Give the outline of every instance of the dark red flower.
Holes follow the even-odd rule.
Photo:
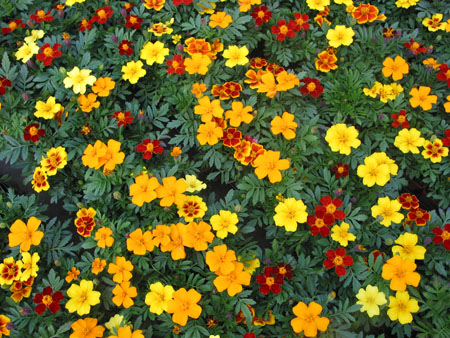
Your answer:
[[[255,57],[257,58],[251,58],[250,63],[250,67],[254,69],[260,69],[266,66],[267,64],[267,63],[266,59],[259,57]]]
[[[283,284],[283,277],[275,274],[274,269],[273,267],[266,267],[264,271],[264,274],[260,275],[257,276],[256,281],[260,286],[260,292],[266,295],[271,291],[275,294],[279,294],[281,291],[281,287],[279,286]]]
[[[25,27],[25,23],[23,23],[21,19],[16,19],[14,20],[13,20],[8,23],[8,27],[5,27],[1,29],[2,34],[8,34],[14,31],[18,28],[23,28]]]
[[[341,210],[337,210],[342,204],[343,202],[338,198],[331,199],[331,197],[330,196],[326,196],[319,199],[322,204],[326,209],[326,213],[333,216],[333,218],[336,218],[342,221],[345,217],[346,216],[345,212]],[[327,219],[327,215],[325,215],[324,217],[325,221]],[[317,206],[316,209],[317,211]],[[333,222],[334,224],[334,219]]]
[[[235,98],[239,97],[242,90],[242,86],[238,83],[237,82],[229,81],[230,82],[225,82],[223,86],[223,89],[225,93],[228,97]],[[221,99],[225,99],[223,98],[221,97]]]
[[[51,47],[49,43],[45,43],[40,49],[42,51],[38,54],[36,56],[37,59],[43,62],[44,65],[47,66],[51,65],[54,58],[58,58],[61,57],[62,53],[59,49],[62,45],[58,43],[56,43]]]
[[[328,250],[326,254],[327,260],[325,260],[323,264],[324,264],[325,268],[330,269],[334,267],[337,275],[340,276],[344,276],[347,271],[345,266],[350,266],[354,264],[352,256],[345,256],[346,252],[345,248],[339,248],[335,250]]]
[[[50,312],[54,314],[58,312],[60,308],[59,302],[64,298],[63,294],[59,291],[53,292],[51,285],[44,288],[42,293],[36,294],[33,300],[34,303],[39,304],[35,308],[35,312],[39,314],[43,314],[46,310],[48,308]]]
[[[402,208],[405,209],[409,210],[411,209],[415,209],[419,208],[419,201],[415,195],[412,195],[408,193],[404,193],[398,197],[398,201],[402,204]]]
[[[450,146],[450,129],[445,129],[447,130],[443,133],[445,133],[445,137],[441,139],[441,140],[443,144],[443,146]]]
[[[268,10],[267,6],[256,6],[254,7],[253,8],[253,12],[251,15],[254,19],[255,20],[255,24],[258,26],[262,25],[263,22],[269,22],[272,16],[272,12]]]
[[[118,121],[117,122],[118,127],[126,127],[127,124],[131,124],[133,122],[134,118],[135,117],[130,116],[131,112],[129,111],[121,112],[123,111],[116,111],[118,112],[114,112],[114,115],[110,118],[114,118]]]
[[[418,209],[412,209],[408,212],[407,216],[408,220],[413,221],[415,221],[417,226],[424,226],[431,218],[430,214],[426,211],[420,208],[416,208]]]
[[[110,6],[105,6],[107,7],[100,8],[96,10],[96,15],[92,17],[93,22],[97,22],[99,24],[105,24],[109,18],[113,15],[113,11]]]
[[[285,71],[285,68],[276,64],[269,64],[267,67],[267,71],[269,71],[273,73],[275,75],[277,75],[282,72]]]
[[[181,4],[188,5],[192,3],[194,1],[192,0],[173,0],[173,4],[176,6],[181,5]]]
[[[45,136],[46,133],[44,129],[39,129],[40,125],[37,123],[33,123],[25,127],[24,134],[24,140],[26,141],[30,141],[30,140],[34,143],[40,140],[39,139],[39,138]]]
[[[4,95],[6,92],[5,86],[6,87],[11,87],[12,84],[10,80],[5,77],[0,77],[0,95]]]
[[[163,151],[160,141],[156,140],[151,141],[151,139],[145,139],[142,143],[137,146],[137,152],[142,153],[143,153],[143,158],[148,160],[152,158],[153,154],[161,154]]]
[[[124,9],[125,9],[127,13],[131,12],[132,8],[134,5],[134,3],[130,2],[124,4]]]
[[[424,47],[422,46],[425,44],[416,42],[413,38],[411,38],[409,43],[404,43],[404,46],[414,55],[416,55],[420,53],[426,53],[427,51],[428,50]]]
[[[132,46],[134,43],[127,40],[122,40],[124,41],[121,41],[118,47],[119,51],[119,54],[122,55],[127,54],[129,57],[133,52]]]
[[[409,128],[410,126],[407,116],[406,117],[407,112],[405,110],[401,110],[400,109],[399,114],[393,113],[391,117],[395,120],[391,123],[394,128],[398,128],[400,126],[403,128]]]
[[[307,14],[295,13],[294,14],[295,21],[297,25],[296,29],[297,31],[304,30],[309,30],[310,26],[308,22],[307,21],[309,20],[309,16]]]
[[[125,17],[126,21],[125,26],[128,28],[140,29],[141,25],[141,24],[143,21],[143,19],[135,15],[129,15]]]
[[[242,137],[242,133],[238,130],[235,128],[229,128],[225,130],[224,129],[223,134],[221,140],[223,140],[223,144],[228,147],[234,147],[240,144]]]
[[[88,20],[85,18],[84,17],[80,23],[79,30],[81,32],[82,32],[87,29],[87,30],[91,30],[92,29],[92,25],[93,21],[92,19]]]
[[[284,279],[290,280],[293,278],[292,271],[292,266],[283,262],[279,263],[273,269],[276,276],[280,276]]]
[[[378,257],[382,257],[381,258],[383,262],[385,258],[385,253],[380,251],[381,250],[375,250],[371,252],[373,254],[374,258],[374,261],[375,263],[378,258]]]
[[[295,28],[296,30],[297,24],[294,20],[290,20],[288,24],[285,23],[287,22],[283,19],[284,20],[279,20],[276,25],[272,26],[271,32],[277,35],[277,40],[279,41],[283,41],[286,37],[293,38],[295,37],[296,33]]]
[[[437,79],[440,81],[446,82],[448,87],[450,87],[450,70],[447,64],[441,64],[439,67],[440,72],[437,74],[436,75]]]
[[[321,94],[323,93],[323,86],[321,86],[321,82],[317,79],[307,77],[299,81],[305,83],[300,89],[301,93],[305,95],[310,95],[315,98],[316,98]]]
[[[44,21],[49,22],[51,22],[54,18],[54,17],[50,15],[52,10],[46,12],[43,10],[36,10],[35,13],[30,15],[30,19],[35,21],[36,23],[40,23]]]
[[[347,177],[349,174],[349,165],[338,162],[334,167],[333,165],[332,169],[335,173],[335,177],[338,179],[342,177]]]
[[[446,250],[450,250],[450,224],[445,224],[443,229],[438,227],[434,227],[432,230],[435,235],[433,239],[434,243],[437,245],[441,243],[443,243],[444,247]]]
[[[182,59],[182,55],[176,54],[178,55],[174,55],[172,60],[167,60],[166,63],[169,67],[167,70],[167,73],[172,74],[176,73],[177,74],[183,74],[185,71],[184,59]]]
[[[322,206],[318,206],[315,211],[315,215],[307,215],[307,223],[310,227],[310,230],[313,236],[315,236],[320,233],[322,237],[327,237],[330,233],[329,226],[334,223],[334,217],[329,218],[330,214],[326,214],[326,208]],[[326,222],[324,219],[325,215],[328,215]]]

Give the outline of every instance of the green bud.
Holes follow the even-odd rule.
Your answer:
[[[79,202],[75,204],[77,205],[76,206],[81,209],[85,207],[84,206],[83,203]]]
[[[6,203],[9,208],[11,209],[12,207],[12,203],[8,201],[7,203]]]
[[[234,208],[235,211],[238,212],[242,211],[242,206],[240,205],[236,205]]]
[[[385,243],[387,246],[391,246],[394,242],[391,238],[387,238],[386,240],[385,238]]]
[[[61,261],[57,259],[54,261],[54,264],[59,267],[60,265],[61,267]]]
[[[114,191],[116,192],[113,192],[113,198],[117,200],[120,200],[122,198],[122,194],[118,191]]]

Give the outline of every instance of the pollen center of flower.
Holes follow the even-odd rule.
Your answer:
[[[444,230],[442,234],[441,235],[441,236],[444,242],[445,241],[450,239],[450,232]]]
[[[284,267],[280,267],[279,270],[279,274],[286,274],[287,272],[286,268]]]
[[[416,218],[422,218],[423,217],[423,213],[420,211],[416,211],[415,215],[416,213]]]
[[[310,82],[307,86],[307,90],[310,92],[313,92],[316,88],[316,84],[314,82]]]
[[[343,260],[342,256],[337,256],[333,259],[333,263],[337,266],[338,266],[343,264]]]
[[[366,15],[370,13],[370,8],[368,7],[362,7],[360,11],[361,13],[361,15]]]
[[[15,30],[16,29],[18,25],[14,22],[11,22],[9,25],[9,26],[11,30]]]
[[[35,181],[38,186],[44,183],[45,183],[45,176],[39,171],[34,178]]]
[[[146,151],[149,152],[153,152],[154,148],[153,142],[152,144],[151,142],[147,144],[146,147]]]
[[[325,224],[323,220],[324,219],[319,218],[316,220],[316,224],[315,225],[320,228],[324,226],[325,226]]]
[[[49,159],[50,163],[52,167],[57,167],[59,163],[59,156],[55,155],[57,156],[51,156]]]
[[[54,53],[53,54],[53,49],[50,47],[46,47],[48,48],[45,48],[43,52],[45,56],[49,57],[53,57]]]
[[[44,295],[42,301],[43,304],[47,306],[51,304],[53,301],[52,296],[50,295]]]
[[[34,136],[38,134],[38,129],[35,127],[31,127],[29,130],[29,134],[32,136]]]
[[[131,18],[130,16],[130,20],[129,18],[130,23],[134,24],[137,23],[137,18],[133,16]]]
[[[274,283],[275,285],[275,281],[273,277],[267,277],[266,280],[266,284],[269,286],[273,285]]]
[[[45,12],[43,10],[39,10],[37,13],[37,16],[40,18],[44,18],[45,16]]]
[[[106,18],[106,12],[102,9],[97,13],[99,17],[103,19]]]
[[[263,19],[265,14],[264,11],[260,10],[257,14],[258,18],[259,18]]]
[[[338,172],[338,173],[342,174],[344,171],[344,167],[340,166],[339,166],[337,170]]]
[[[333,214],[336,210],[336,206],[332,203],[330,203],[330,204],[326,206],[327,213]]]
[[[288,27],[285,25],[284,25],[280,27],[280,33],[285,34],[287,34],[288,31]]]

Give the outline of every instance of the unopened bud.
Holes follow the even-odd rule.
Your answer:
[[[84,207],[83,203],[79,202],[78,203],[77,201],[76,206],[80,209],[84,208]]]
[[[242,210],[242,206],[240,205],[236,205],[234,208],[235,211],[237,212],[241,212]]]
[[[119,191],[115,191],[114,193],[113,191],[113,198],[117,200],[120,200],[122,196],[122,195]]]
[[[9,208],[11,209],[12,207],[12,203],[8,201],[7,203],[6,203]]]
[[[386,240],[385,238],[385,243],[387,246],[391,246],[394,242],[391,238],[387,238]]]
[[[57,267],[61,266],[61,261],[57,259],[54,261],[55,266],[59,266]]]
[[[27,93],[23,93],[22,95],[22,99],[25,101],[27,101],[29,99],[29,95]]]
[[[111,40],[115,43],[119,42],[118,41],[118,37],[116,35],[112,35]]]
[[[29,66],[27,67],[33,68],[34,66],[34,64],[33,60],[29,59],[31,60],[29,60],[25,63]]]

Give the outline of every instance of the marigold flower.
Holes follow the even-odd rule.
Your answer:
[[[225,66],[232,68],[236,66],[237,65],[246,65],[249,61],[248,57],[247,56],[249,52],[247,47],[246,46],[240,47],[233,45],[234,46],[230,46],[225,50],[224,50],[222,55],[227,60],[225,64]]]
[[[142,229],[138,228],[129,234],[126,242],[128,251],[132,251],[136,255],[145,255],[147,251],[152,252],[154,248],[153,235],[151,231],[145,231],[143,234]]]
[[[25,127],[24,133],[24,137],[23,135],[25,141],[30,141],[30,140],[34,143],[36,143],[40,138],[41,137],[46,135],[46,131],[43,129],[41,129],[39,124],[37,123],[32,123]]]
[[[149,311],[158,315],[162,314],[162,312],[167,311],[168,306],[168,302],[173,299],[173,294],[175,291],[171,285],[166,285],[164,286],[161,282],[157,282],[150,285],[150,292],[147,293],[145,297],[145,302],[149,307]]]
[[[182,223],[178,223],[176,224],[171,224],[170,229],[170,233],[169,235],[170,241],[166,243],[161,243],[160,248],[162,252],[166,252],[171,251],[171,258],[174,260],[178,260],[186,258],[185,246],[185,242],[184,240],[187,229],[186,225]]]
[[[395,3],[396,6],[400,8],[408,8],[412,6],[414,6],[421,0],[397,0]]]
[[[359,165],[357,168],[357,175],[363,179],[363,184],[369,187],[371,187],[376,184],[380,186],[384,186],[390,179],[390,175],[389,166],[386,164],[379,164],[375,158],[371,157],[366,157],[364,160],[364,164]]]
[[[319,303],[312,302],[307,305],[303,302],[299,302],[296,306],[293,307],[293,312],[296,317],[292,319],[290,323],[295,333],[299,333],[303,330],[305,337],[313,337],[317,336],[317,332],[318,330],[323,332],[327,330],[330,320],[325,317],[318,317],[322,311],[322,307]],[[316,0],[316,1],[324,2],[320,0]]]
[[[264,179],[267,175],[271,183],[281,182],[282,178],[281,170],[285,170],[289,168],[290,164],[289,159],[280,159],[280,151],[275,151],[269,150],[263,154],[259,156],[254,160],[255,169],[255,173],[259,179]]]
[[[114,296],[112,299],[113,303],[118,307],[122,305],[124,308],[128,308],[132,306],[135,302],[131,299],[137,296],[137,291],[136,287],[132,286],[130,286],[130,282],[126,281],[116,285],[112,292]]]
[[[36,55],[37,59],[43,62],[44,66],[50,66],[52,63],[54,58],[58,58],[62,56],[62,52],[58,49],[62,46],[60,45],[62,44],[56,43],[51,47],[49,43],[46,43],[40,48],[41,52]]]
[[[186,58],[184,61],[185,69],[190,75],[195,74],[205,75],[208,71],[208,66],[211,64],[212,60],[207,55],[199,54],[201,53],[196,53],[191,56],[191,58]]]
[[[132,46],[134,43],[127,40],[122,40],[118,46],[119,54],[122,55],[126,54],[127,56],[131,56],[131,55],[133,52]]]
[[[103,271],[106,266],[106,260],[102,259],[98,258],[95,258],[91,265],[91,271],[96,275]]]
[[[161,143],[159,140],[155,140],[151,141],[151,139],[146,139],[142,141],[142,143],[137,146],[136,151],[140,153],[143,153],[143,158],[147,160],[152,158],[153,154],[161,154],[163,151],[163,147],[161,147]]]
[[[437,163],[441,162],[443,157],[447,157],[449,153],[449,148],[443,146],[443,141],[437,138],[432,142],[427,140],[426,139],[423,145],[424,149],[421,154],[426,159],[430,159],[432,163]]]
[[[344,164],[340,162],[333,166],[332,169],[335,173],[335,177],[338,179],[342,177],[347,177],[349,174],[349,170],[350,168],[348,164]]]
[[[39,47],[35,42],[31,41],[28,43],[24,43],[18,50],[15,54],[14,54],[17,60],[21,60],[24,64],[25,63],[30,60],[33,56],[39,52]]]
[[[213,28],[219,27],[223,29],[227,28],[229,25],[233,20],[231,16],[225,12],[216,12],[210,16],[208,25]]]
[[[390,200],[389,197],[378,198],[378,205],[372,206],[371,210],[372,214],[372,217],[377,218],[378,216],[382,216],[381,224],[387,227],[391,225],[393,222],[398,224],[403,220],[404,216],[398,212],[401,208],[401,203],[396,200]]]
[[[218,292],[223,292],[221,291],[227,290],[228,296],[232,297],[241,292],[243,289],[242,285],[250,285],[251,274],[245,271],[244,270],[244,264],[236,261],[234,263],[234,268],[231,272],[226,275],[220,275],[215,278],[213,282]]]
[[[127,326],[123,327],[119,327],[117,330],[117,336],[111,336],[108,338],[145,338],[143,334],[142,335],[142,330],[138,330],[132,331],[132,330],[131,326]]]
[[[210,121],[199,125],[197,132],[197,140],[199,141],[200,145],[204,145],[207,143],[210,145],[214,145],[218,143],[219,139],[223,137],[223,130],[214,122]]]
[[[409,66],[405,59],[404,60],[401,56],[397,55],[394,60],[390,57],[388,57],[384,60],[382,72],[385,77],[389,77],[392,76],[393,81],[397,81],[403,79],[403,75],[409,73]]]
[[[367,315],[372,318],[372,317],[380,314],[379,306],[383,305],[387,303],[386,297],[384,293],[379,291],[378,286],[367,285],[366,289],[360,288],[355,297],[359,300],[355,303],[362,306],[360,310],[362,312],[367,312]]]
[[[13,257],[6,257],[8,258],[4,258],[3,263],[0,264],[0,285],[10,285],[14,282],[12,281],[20,280],[22,267],[23,267],[23,262],[19,260],[15,261]]]
[[[330,53],[327,51],[323,51],[319,53],[317,58],[315,58],[315,65],[316,69],[322,72],[329,72],[330,70],[334,70],[338,68],[338,65],[335,64],[338,60],[335,54],[334,53]]]
[[[34,296],[33,303],[38,304],[35,308],[35,312],[40,315],[46,311],[47,307],[51,313],[56,314],[60,309],[59,302],[64,299],[63,294],[59,291],[53,292],[52,286],[48,286],[44,288],[42,293],[38,293]]]
[[[22,220],[18,219],[12,224],[9,230],[11,232],[8,234],[9,242],[9,247],[14,247],[20,244],[20,252],[25,251],[29,251],[32,245],[39,245],[44,235],[43,231],[38,231],[39,225],[41,224],[41,220],[37,219],[36,217],[32,216],[28,220],[26,225]]]
[[[395,255],[390,259],[383,265],[382,274],[382,278],[386,280],[391,280],[390,285],[391,290],[398,291],[405,291],[407,285],[411,285],[417,287],[420,281],[421,277],[419,273],[413,271],[418,267],[414,262],[407,258],[403,258],[399,255]]]
[[[110,247],[112,246],[114,242],[114,238],[110,236],[113,234],[113,230],[108,227],[103,227],[101,228],[100,228],[96,231],[94,239],[97,241],[97,246],[101,248]]]
[[[47,180],[47,176],[46,172],[43,168],[39,167],[36,167],[34,172],[32,181],[31,181],[33,189],[37,192],[46,191],[50,188],[50,186]]]
[[[323,263],[326,269],[330,269],[334,267],[337,275],[341,277],[345,275],[347,271],[345,266],[350,266],[354,264],[352,256],[346,256],[346,250],[343,248],[339,248],[334,251],[334,250],[329,249],[326,254],[327,259]]]
[[[91,30],[92,28],[92,24],[94,23],[94,19],[93,21],[91,17],[90,21],[85,18],[83,18],[79,25],[79,30],[80,32],[84,32],[87,28],[87,30]]]
[[[205,261],[209,267],[211,272],[214,272],[219,275],[227,275],[232,272],[235,268],[234,262],[236,261],[236,255],[234,250],[228,250],[226,243],[221,245],[215,246],[210,250],[206,252],[206,256]]]
[[[446,82],[448,87],[450,88],[450,69],[448,65],[446,64],[441,64],[439,67],[439,72],[436,76],[439,81]]]
[[[72,284],[67,291],[67,296],[71,298],[68,301],[65,305],[66,309],[71,313],[76,311],[79,316],[90,313],[91,306],[93,306],[100,303],[100,297],[101,293],[93,290],[93,282],[86,280],[81,280],[80,285]]]
[[[133,264],[124,257],[118,256],[116,256],[115,261],[115,263],[109,263],[108,269],[107,273],[114,274],[113,278],[113,282],[120,283],[128,281],[132,278],[132,274],[131,272],[134,268]]]
[[[211,226],[205,222],[201,221],[198,223],[194,222],[190,222],[186,227],[186,231],[185,231],[183,240],[186,247],[192,248],[196,251],[205,251],[208,247],[208,243],[212,243],[213,239],[214,239],[214,235],[211,231]]]
[[[36,112],[35,110],[34,114],[36,117],[40,117],[46,119],[53,119],[58,112],[59,112],[61,108],[61,104],[57,103],[55,97],[51,96],[49,96],[46,102],[41,101],[37,101],[35,106]]]
[[[351,148],[358,148],[362,142],[357,138],[359,133],[354,126],[347,127],[347,124],[339,123],[334,125],[328,129],[326,134],[325,139],[328,143],[332,151],[342,153],[340,154],[350,155],[351,151]]]
[[[130,111],[126,111],[122,112],[123,111],[116,111],[118,112],[114,112],[114,115],[110,117],[113,118],[115,118],[117,122],[118,127],[123,127],[125,128],[127,124],[131,124],[133,122],[134,118],[135,117],[130,116],[131,114],[131,112]]]
[[[159,41],[154,42],[156,43],[148,42],[142,47],[140,54],[140,58],[144,60],[145,60],[148,65],[153,65],[156,61],[156,63],[161,64],[164,62],[165,56],[169,55],[169,49],[164,47],[164,43],[163,43]]]
[[[450,224],[445,224],[443,229],[438,227],[434,227],[432,230],[435,235],[433,239],[433,242],[437,245],[441,244],[441,242],[446,250],[450,250]]]
[[[275,38],[279,41],[283,41],[286,37],[293,38],[294,38],[296,34],[297,24],[295,20],[290,20],[289,23],[286,23],[286,20],[282,19],[282,20],[277,21],[277,25],[273,25],[270,31],[278,37]]]
[[[425,256],[426,249],[422,246],[416,245],[418,241],[418,237],[416,234],[408,233],[402,233],[395,241],[396,245],[392,247],[393,254],[399,254],[403,258],[409,258],[413,263],[417,259],[423,260]]]
[[[72,267],[72,269],[67,272],[67,277],[66,275],[65,279],[67,283],[71,283],[73,280],[77,280],[80,273],[80,269],[79,271],[76,267]]]
[[[420,138],[421,132],[414,128],[409,129],[404,129],[400,130],[394,141],[394,145],[404,153],[410,152],[416,154],[420,152],[418,148],[424,146],[425,139],[421,137]]]
[[[179,216],[184,218],[186,222],[190,222],[196,219],[200,219],[204,216],[207,209],[206,204],[201,197],[197,196],[188,196],[183,203],[177,205],[178,211]]]
[[[394,122],[392,122],[392,126],[395,128],[397,128],[401,125],[402,128],[409,128],[410,126],[408,119],[406,115],[407,112],[405,110],[401,110],[400,109],[399,114],[393,113],[391,117],[394,119]]]
[[[256,282],[261,285],[259,289],[262,294],[266,295],[270,292],[272,292],[276,295],[281,292],[281,286],[284,282],[283,277],[277,274],[273,267],[266,267],[264,270],[264,274],[256,276]]]
[[[216,231],[216,236],[222,239],[226,238],[228,235],[228,233],[234,234],[238,231],[238,227],[236,225],[239,221],[237,214],[231,212],[226,210],[220,210],[218,215],[214,215],[209,219],[213,229]]]
[[[201,115],[202,122],[207,123],[211,121],[213,117],[217,117],[222,118],[224,110],[221,106],[221,101],[216,99],[211,101],[208,96],[204,96],[198,99],[198,104],[194,108],[194,114]]]
[[[443,14],[439,13],[435,13],[437,14],[432,15],[432,19],[427,17],[423,19],[422,24],[426,27],[427,27],[429,31],[434,32],[438,31],[439,30],[443,30],[443,32],[446,28],[447,24],[446,22],[442,22],[443,16]]]
[[[418,300],[410,298],[408,291],[397,291],[395,297],[389,295],[389,302],[387,314],[392,321],[398,320],[402,325],[407,324],[412,322],[413,318],[411,314],[419,311]]]
[[[173,322],[182,326],[185,326],[189,317],[196,319],[201,315],[202,309],[197,303],[201,300],[201,294],[194,289],[190,289],[188,292],[185,288],[181,288],[173,293],[173,299],[168,301],[167,312],[172,314],[172,320]]]
[[[146,71],[143,67],[143,65],[142,61],[138,60],[139,61],[128,61],[126,65],[122,66],[121,70],[123,74],[122,77],[124,80],[128,80],[131,84],[136,84],[139,80],[142,77],[146,75]]]
[[[262,25],[263,22],[269,22],[272,17],[272,12],[268,10],[267,6],[255,6],[254,8],[253,6],[253,11],[251,14],[255,21],[255,24],[258,26]]]
[[[87,85],[91,86],[96,82],[96,77],[90,74],[92,70],[86,69],[80,69],[76,66],[69,72],[67,72],[67,77],[63,81],[65,88],[71,88],[75,94],[85,94]]]
[[[238,145],[241,141],[242,137],[242,133],[238,130],[235,128],[229,128],[225,130],[224,129],[222,138],[221,139],[226,147],[234,147]]]
[[[77,213],[77,218],[74,222],[74,223],[77,228],[77,233],[84,237],[88,237],[90,236],[92,231],[96,224],[95,225],[95,220],[94,218],[96,214],[96,211],[92,208],[87,209],[85,208],[81,208]]]
[[[315,98],[316,98],[322,94],[324,89],[319,80],[313,78],[307,77],[299,81],[306,83],[301,87],[299,88],[301,93],[304,95],[310,95]]]
[[[338,242],[341,246],[346,247],[348,246],[348,242],[351,241],[355,241],[357,237],[353,234],[348,232],[350,228],[349,224],[345,222],[343,222],[339,225],[334,225],[331,230],[332,232],[331,237],[334,241]]]
[[[99,77],[95,82],[92,88],[92,91],[96,94],[101,97],[105,97],[109,96],[111,90],[112,91],[115,87],[115,81],[114,81],[109,77]]]
[[[141,28],[141,25],[143,21],[143,19],[135,15],[128,15],[125,17],[126,23],[125,21],[125,26],[130,29],[132,28],[136,29],[136,30]]]
[[[113,15],[113,11],[110,6],[106,6],[96,10],[96,16],[95,14],[92,18],[93,21],[98,23],[99,24],[105,24],[109,18]]]
[[[271,130],[274,135],[280,134],[281,133],[285,139],[290,140],[295,138],[296,134],[295,132],[297,128],[298,124],[294,120],[295,116],[285,111],[282,116],[277,116],[272,119],[271,124]]]
[[[334,29],[329,29],[326,35],[326,37],[329,41],[329,45],[336,48],[342,45],[347,46],[349,46],[353,41],[353,37],[355,34],[352,28],[351,27],[347,27],[343,25],[336,25]]]
[[[22,268],[23,270],[20,277],[20,281],[25,282],[31,278],[37,277],[37,273],[39,270],[37,263],[40,259],[39,253],[35,252],[32,255],[28,252],[23,252],[21,253],[22,257]]]
[[[275,213],[276,213],[273,217],[276,226],[284,226],[287,232],[293,232],[297,230],[298,223],[303,223],[307,221],[307,216],[306,207],[302,200],[297,200],[294,198],[287,198],[280,202],[275,208]]]
[[[418,209],[412,209],[408,212],[407,217],[409,221],[415,221],[417,226],[422,226],[426,225],[427,221],[430,221],[431,217],[429,213],[421,208],[416,208]]]
[[[146,174],[141,174],[135,178],[135,183],[130,186],[130,193],[129,193],[132,198],[132,203],[140,207],[145,203],[149,203],[157,197],[156,188],[160,185],[156,177],[150,177]]]
[[[296,31],[307,30],[309,30],[310,26],[310,25],[307,21],[309,20],[309,16],[307,14],[295,13],[294,14],[295,21],[297,25]]]
[[[87,318],[80,319],[72,323],[71,328],[73,329],[73,333],[70,336],[70,338],[96,338],[103,337],[104,332],[105,328],[100,325],[97,325],[97,319],[93,318],[85,317]]]
[[[97,108],[101,105],[99,101],[97,101],[97,95],[93,94],[94,93],[90,93],[86,96],[87,95],[81,95],[78,97],[78,101],[80,105],[80,107],[83,112],[87,112],[87,113],[92,111],[92,109]]]
[[[165,0],[145,0],[144,7],[148,9],[153,9],[157,11],[159,11],[163,8],[165,4]]]
[[[25,27],[25,23],[23,23],[21,19],[14,19],[8,23],[8,26],[1,29],[2,34],[7,34],[11,33],[17,29],[19,28],[23,28]]]
[[[191,93],[195,95],[197,99],[203,96],[203,92],[205,92],[207,88],[206,89],[206,84],[202,83],[199,83],[197,82],[193,84],[192,87]]]

